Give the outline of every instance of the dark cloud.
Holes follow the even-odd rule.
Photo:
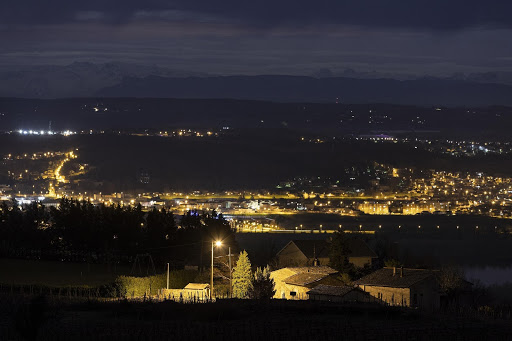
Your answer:
[[[219,1],[203,0],[177,0],[173,1],[157,0],[44,0],[20,0],[16,1],[3,1],[0,5],[0,21],[5,25],[55,24],[82,21],[99,21],[111,24],[121,24],[143,18],[150,20],[177,21],[201,21],[230,23],[257,28],[266,28],[278,26],[299,27],[305,25],[350,25],[373,27],[424,29],[444,30],[483,26],[512,27],[512,21],[508,16],[512,11],[512,2],[505,0],[365,0],[272,0],[223,0]]]
[[[291,74],[311,74],[321,69],[329,69],[336,74],[343,73],[346,68],[369,73],[375,71],[387,74],[428,74],[439,75],[463,72],[512,71],[512,21],[508,17],[512,10],[512,1],[500,0],[288,0],[172,0],[13,0],[0,2],[0,65],[22,64],[27,65],[57,64],[61,65],[81,61],[107,62],[112,60],[144,64],[157,64],[175,69],[192,70],[216,74],[249,74],[268,73]]]

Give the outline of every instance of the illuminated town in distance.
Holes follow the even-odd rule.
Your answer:
[[[5,267],[18,262],[43,269],[80,268],[83,277],[76,283],[87,283],[94,291],[77,286],[77,300],[91,294],[96,299],[124,299],[130,302],[149,299],[157,304],[169,301],[185,304],[222,304],[236,297],[261,304],[252,288],[244,294],[232,280],[246,256],[257,268],[250,285],[268,285],[267,299],[282,303],[294,301],[339,309],[383,309],[379,315],[398,309],[404,314],[440,312],[454,318],[452,303],[485,319],[481,302],[497,307],[508,298],[498,298],[498,289],[507,286],[509,250],[512,233],[512,174],[508,171],[512,154],[512,141],[502,133],[499,122],[509,118],[500,107],[496,122],[486,122],[486,135],[473,134],[483,127],[457,118],[468,114],[467,110],[430,108],[422,109],[432,113],[451,112],[460,131],[450,135],[437,118],[426,119],[402,113],[403,107],[344,107],[342,114],[325,112],[320,121],[309,114],[301,118],[305,124],[292,120],[288,114],[261,117],[255,127],[240,120],[219,117],[217,124],[186,124],[141,128],[125,125],[136,116],[128,116],[117,129],[108,121],[88,127],[90,117],[67,122],[64,127],[52,116],[53,129],[40,130],[44,123],[10,123],[13,127],[0,133],[0,215],[10,241],[2,250]],[[21,219],[27,240],[16,239],[17,219]],[[13,270],[17,290],[26,290],[23,277]],[[57,287],[61,284],[40,274],[41,281]],[[101,289],[113,280],[111,293]],[[354,122],[358,111],[368,117]],[[335,248],[341,246],[341,264],[336,255]],[[163,120],[148,113],[145,120]],[[301,314],[303,307],[298,306],[293,314]],[[337,129],[332,127],[333,120],[340,121]],[[473,247],[481,248],[485,253],[475,253]],[[48,291],[60,298],[56,288]],[[419,286],[405,284],[414,279]],[[85,270],[93,263],[97,270]]]
[[[512,1],[373,0],[357,1],[184,1],[63,1],[0,1],[0,341],[72,341],[246,340],[463,341],[512,340],[512,35]]]
[[[179,216],[189,211],[205,212],[214,210],[225,215],[234,227],[249,231],[299,230],[293,223],[285,221],[281,226],[276,223],[275,216],[296,214],[329,215],[352,217],[371,215],[422,215],[450,216],[473,215],[504,219],[512,218],[512,178],[502,175],[487,174],[481,171],[450,170],[410,167],[400,167],[374,161],[362,166],[346,168],[335,176],[301,176],[291,173],[285,178],[264,188],[234,188],[223,191],[201,188],[193,188],[189,191],[175,190],[166,186],[156,190],[149,186],[153,179],[150,170],[134,169],[132,176],[133,187],[109,192],[92,185],[87,174],[96,167],[88,160],[80,160],[80,150],[68,150],[39,151],[31,154],[8,154],[3,157],[2,169],[9,180],[0,187],[1,199],[7,201],[14,199],[23,204],[41,201],[44,206],[58,206],[61,197],[87,201],[93,204],[142,206],[144,210],[167,208]],[[503,156],[512,155],[512,147],[509,141],[471,141],[464,139],[442,139],[438,137],[416,137],[381,134],[363,134],[344,136],[323,136],[307,137],[296,135],[298,146],[310,144],[323,146],[334,142],[344,144],[372,143],[387,146],[406,146],[416,151],[456,158],[476,159],[492,155]],[[26,130],[4,132],[8,136],[15,134],[34,138],[57,135],[68,136],[76,135],[91,136],[103,135],[116,137],[125,136],[136,139],[153,138],[169,138],[181,141],[201,141],[201,137],[207,139],[204,143],[221,139],[232,139],[231,133],[224,126],[219,130],[181,128],[168,131],[141,130],[119,131],[90,130],[53,132]],[[305,225],[300,223],[300,230],[318,230],[321,222]],[[358,229],[373,231],[383,224],[367,224]],[[325,230],[332,232],[336,230],[336,223],[325,224]],[[498,220],[494,227],[496,232],[504,226]],[[101,179],[100,186],[110,179]]]

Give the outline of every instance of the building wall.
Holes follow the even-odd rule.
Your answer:
[[[295,272],[285,268],[274,271],[272,271],[270,277],[274,280],[276,293],[275,291],[274,299],[275,298],[282,298],[282,292],[286,292],[289,290],[286,288],[286,284],[282,281],[285,279],[295,274]]]
[[[308,264],[308,259],[302,252],[294,243],[289,244],[279,253],[278,258],[279,265],[284,267],[289,266],[304,266]]]
[[[330,259],[327,257],[323,257],[325,258],[318,258],[319,264],[317,265],[322,266],[328,266],[329,264]],[[309,260],[308,264],[306,265],[313,266],[314,260]]]
[[[309,296],[309,300],[323,301],[338,302],[367,302],[369,301],[369,297],[364,293],[358,290],[353,290],[343,296],[332,296],[326,295],[310,294]]]
[[[440,289],[436,279],[432,277],[432,278],[421,282],[414,285],[410,287],[411,293],[411,306],[417,307],[423,310],[430,311],[437,311],[440,307]]]
[[[432,278],[422,281],[408,288],[397,288],[373,286],[368,286],[360,285],[359,287],[380,301],[392,305],[411,307],[417,308],[428,311],[437,311],[440,307],[440,290],[436,280],[433,276]]]
[[[370,257],[349,257],[349,262],[355,266],[361,268],[362,268],[366,265],[372,266],[372,258]]]
[[[400,306],[404,306],[409,307],[411,303],[410,296],[410,288],[396,288],[375,286],[371,286],[359,285],[362,290],[366,292],[379,301],[391,305]]]
[[[298,267],[311,266],[315,266],[314,261],[314,259],[309,259],[305,257],[301,257],[291,258],[291,257],[283,260],[282,261],[280,257],[278,261],[280,266],[289,267]],[[327,257],[323,258],[318,258],[319,264],[316,266],[328,266],[329,264],[330,259]]]
[[[304,266],[312,266],[314,259],[308,259],[296,245],[292,243],[286,246],[277,256],[279,265],[283,267]],[[349,257],[349,262],[357,267],[362,268],[366,265],[372,265],[372,257]],[[324,266],[328,265],[330,260],[329,257],[321,257],[323,258],[318,258],[320,265]]]
[[[285,268],[271,272],[271,278],[274,280],[276,293],[275,292],[274,298],[281,299],[302,299],[304,300],[309,299],[307,293],[310,289],[310,288],[299,286],[289,285],[284,283],[284,279],[296,274],[295,272]],[[295,295],[290,294],[294,291]]]
[[[311,289],[307,287],[298,286],[294,285],[291,285],[284,283],[280,286],[279,291],[276,288],[276,295],[280,295],[279,296],[278,298],[290,300],[307,300],[309,297],[307,293]]]

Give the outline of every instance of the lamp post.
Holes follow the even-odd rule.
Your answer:
[[[218,247],[219,247],[223,244],[222,243],[221,241],[213,241],[212,239],[211,258],[211,274],[210,293],[210,299],[213,299],[213,275],[214,257],[214,245]]]

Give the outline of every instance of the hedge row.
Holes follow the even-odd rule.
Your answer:
[[[159,289],[167,288],[167,274],[159,274],[152,276],[144,277],[122,276],[117,277],[113,282],[96,287],[78,286],[51,287],[43,285],[26,285],[0,284],[0,292],[6,292],[16,294],[34,295],[38,294],[47,295],[67,296],[88,297],[134,297],[148,295],[156,295]],[[198,271],[186,270],[175,270],[170,272],[169,281],[169,289],[183,289],[188,283],[195,282],[198,275]]]
[[[154,295],[158,293],[158,290],[166,287],[166,275],[153,275],[155,276],[139,277],[123,276],[119,276],[115,281],[115,286],[118,291],[116,296],[127,297],[134,297],[148,295]]]
[[[112,285],[110,296],[113,297],[135,297],[147,295],[157,295],[159,290],[167,287],[167,274],[158,274],[158,275],[143,277],[123,276],[119,276]],[[182,289],[189,283],[194,281],[198,275],[198,271],[182,270],[170,271],[169,282],[169,289]]]

